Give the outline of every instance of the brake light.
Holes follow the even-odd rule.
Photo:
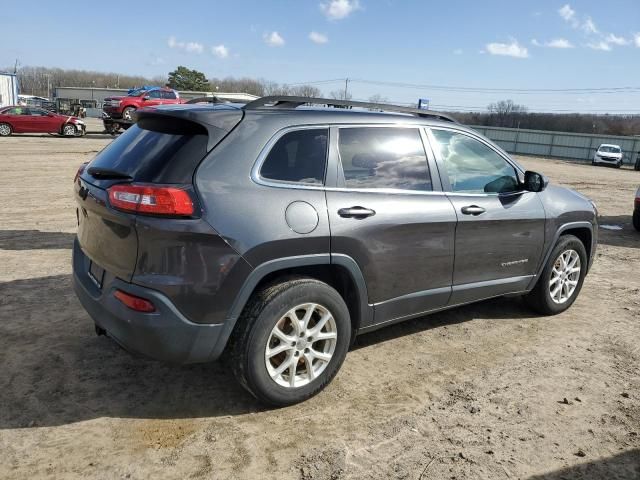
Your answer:
[[[88,162],[85,162],[79,167],[75,175],[74,179],[74,183],[78,181],[78,179],[85,169],[88,164]]]
[[[124,305],[133,310],[145,313],[150,313],[155,311],[155,307],[152,302],[146,299],[129,294],[121,290],[116,290],[114,293],[114,297],[121,301]]]
[[[191,197],[185,187],[167,186],[158,186],[134,184],[119,184],[108,188],[109,201],[114,208],[125,211],[139,213],[157,215],[180,216],[191,216],[194,212],[194,205]]]

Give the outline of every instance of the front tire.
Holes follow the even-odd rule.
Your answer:
[[[633,225],[636,230],[640,232],[640,209],[635,209],[633,215]]]
[[[133,120],[133,115],[136,110],[134,107],[125,107],[123,110],[122,114],[122,118],[127,121],[132,122]]]
[[[582,287],[588,264],[588,259],[585,247],[579,239],[572,235],[563,235],[559,239],[550,256],[535,287],[526,297],[527,303],[535,310],[544,315],[554,315],[565,311],[574,303]]]
[[[76,127],[72,124],[65,124],[63,127],[62,131],[62,135],[66,137],[72,137],[76,136],[76,131],[77,133]]]
[[[6,123],[0,123],[0,136],[7,137],[5,136],[10,136],[12,132],[12,126]]]
[[[350,344],[351,326],[348,308],[339,293],[327,284],[314,279],[302,278],[287,281],[266,287],[253,296],[239,320],[231,340],[228,359],[236,377],[245,388],[262,402],[275,406],[285,406],[301,402],[320,392],[335,376],[343,362]]]

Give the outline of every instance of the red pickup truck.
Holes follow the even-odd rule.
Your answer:
[[[152,106],[164,104],[174,104],[185,103],[180,99],[177,91],[167,88],[157,88],[147,89],[141,88],[132,91],[126,96],[109,97],[104,100],[103,107],[103,111],[110,117],[114,119],[122,119],[128,122],[134,121],[132,116],[136,109],[148,106]]]

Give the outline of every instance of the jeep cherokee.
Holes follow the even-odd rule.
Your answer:
[[[569,308],[577,297],[595,254],[597,229],[595,206],[578,192],[552,185],[539,173],[526,171],[501,149],[473,130],[440,113],[394,106],[298,97],[266,97],[244,105],[176,105],[138,110],[137,123],[99,153],[90,163],[81,167],[74,182],[79,232],[73,248],[74,287],[80,300],[93,319],[98,333],[105,333],[127,349],[165,362],[184,363],[212,361],[224,354],[241,384],[261,401],[275,405],[287,405],[307,399],[325,387],[336,374],[355,335],[432,312],[503,295],[521,295],[542,314],[557,314]]]

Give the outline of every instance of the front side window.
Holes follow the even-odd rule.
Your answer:
[[[167,99],[176,99],[176,95],[175,92],[171,91],[162,91],[162,98]]]
[[[483,143],[465,134],[445,130],[431,129],[437,143],[434,147],[439,149],[445,172],[453,192],[474,193],[504,193],[516,191],[520,189],[516,170],[503,157]]]
[[[324,180],[327,158],[328,128],[320,129],[306,129],[293,131],[285,134],[277,141],[267,156],[260,170],[261,177],[271,180],[286,182],[323,185]]]
[[[419,130],[415,128],[375,127],[357,127],[353,128],[340,128],[339,133],[339,152],[347,188],[377,189],[381,188],[426,191],[432,190],[431,179],[426,156]]]
[[[30,110],[31,115],[34,116],[47,116],[47,112],[43,110],[31,107]]]

